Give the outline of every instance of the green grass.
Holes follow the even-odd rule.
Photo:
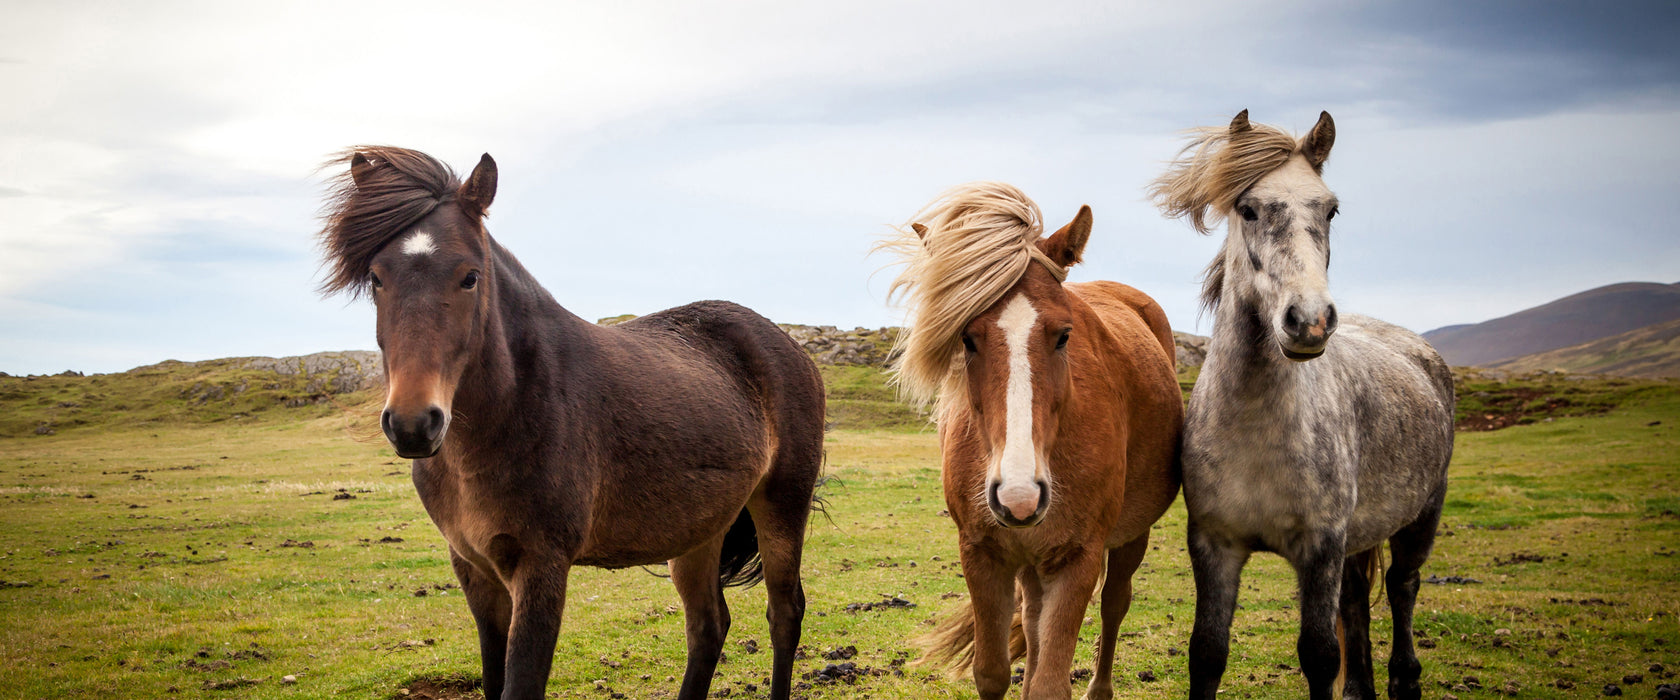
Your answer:
[[[381,442],[357,442],[346,429],[355,421],[328,405],[255,412],[152,410],[145,419],[110,409],[103,419],[42,436],[0,437],[0,682],[0,697],[389,697],[414,678],[479,673],[475,634],[440,538],[420,507],[401,462]],[[1680,671],[1680,497],[1680,390],[1670,383],[1623,384],[1610,411],[1459,436],[1443,533],[1424,575],[1475,577],[1482,584],[1424,585],[1417,626],[1434,647],[1421,650],[1428,696],[1489,697],[1514,682],[1522,698],[1575,698],[1632,673],[1645,674],[1644,684],[1624,687],[1629,697],[1651,697],[1657,679],[1649,663]],[[828,440],[830,516],[813,520],[804,571],[810,604],[804,642],[813,652],[856,645],[859,665],[886,671],[852,686],[816,686],[809,697],[973,698],[973,685],[914,668],[894,676],[895,662],[915,653],[907,641],[966,594],[955,563],[955,532],[942,512],[936,435],[907,408],[893,414],[891,393],[866,371],[826,367],[833,406],[849,400],[872,410],[837,423]],[[673,697],[683,664],[682,618],[670,584],[643,570],[575,572],[549,690],[558,697],[604,698],[595,681],[633,698]],[[1183,541],[1184,511],[1176,505],[1155,528],[1117,660],[1118,691],[1127,697],[1182,698],[1194,598]],[[1225,688],[1227,697],[1301,697],[1305,685],[1293,668],[1297,621],[1292,574],[1279,558],[1259,554],[1246,570]],[[714,690],[730,689],[731,697],[762,697],[769,661],[762,588],[729,591],[735,624]],[[846,612],[846,605],[894,595],[914,601],[915,608]],[[1373,638],[1384,641],[1389,629],[1386,605],[1374,610]],[[1091,623],[1083,631],[1078,667],[1090,667]],[[179,383],[157,387],[161,403],[182,402]],[[813,655],[795,665],[801,675],[829,663]],[[207,687],[243,678],[261,682],[227,691]],[[1389,645],[1378,642],[1379,688]],[[1483,689],[1452,690],[1474,675]],[[27,428],[38,415],[6,416]],[[35,399],[5,398],[7,411]]]
[[[843,430],[876,429],[907,431],[919,431],[929,428],[929,419],[922,413],[900,402],[896,390],[889,384],[882,370],[873,367],[822,365],[821,370],[827,393],[827,408],[830,427]]]
[[[1550,418],[1599,414],[1610,410],[1624,402],[1672,390],[1674,382],[1580,375],[1565,375],[1545,372],[1511,377],[1502,372],[1486,372],[1470,368],[1454,368],[1457,401],[1455,421],[1460,428],[1487,429],[1544,422]]]

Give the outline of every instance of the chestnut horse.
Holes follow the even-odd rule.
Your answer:
[[[722,587],[763,579],[769,592],[768,619],[774,651],[771,698],[787,698],[805,605],[800,573],[803,538],[822,461],[825,396],[815,364],[784,331],[746,308],[723,302],[701,302],[652,314],[617,326],[599,327],[564,310],[482,225],[498,182],[495,162],[486,154],[465,182],[427,154],[391,147],[352,148],[332,163],[349,166],[335,181],[321,238],[329,274],[321,289],[373,297],[388,391],[380,425],[399,456],[413,459],[412,478],[422,502],[443,536],[478,630],[487,698],[543,698],[562,617],[569,570],[575,565],[620,568],[666,561],[685,608],[688,660],[678,698],[697,700],[706,696],[730,622]]]
[[[1113,282],[1063,283],[1068,268],[1079,261],[1092,227],[1091,210],[1083,206],[1071,223],[1044,239],[1038,207],[1015,187],[982,181],[954,189],[929,206],[901,236],[882,244],[908,264],[892,288],[908,294],[911,318],[900,338],[894,368],[901,387],[915,400],[934,401],[942,451],[944,495],[958,532],[961,565],[972,600],[925,639],[929,660],[947,662],[957,674],[970,664],[981,698],[1002,698],[1009,688],[1011,662],[1026,656],[1023,698],[1069,698],[1069,675],[1079,630],[1095,588],[1102,587],[1102,623],[1097,668],[1085,697],[1110,698],[1116,631],[1131,602],[1131,578],[1146,552],[1149,530],[1177,496],[1182,403],[1174,368],[1172,335],[1163,311],[1151,298],[1130,287]],[[1017,616],[1025,643],[1012,645],[1012,619]]]

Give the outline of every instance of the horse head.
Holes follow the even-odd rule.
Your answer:
[[[1315,127],[1300,141],[1295,153],[1238,196],[1229,215],[1226,270],[1230,280],[1257,307],[1285,358],[1302,362],[1321,356],[1337,326],[1337,310],[1328,289],[1329,239],[1330,222],[1338,212],[1338,198],[1325,185],[1320,173],[1335,138],[1334,122],[1325,111]],[[1244,112],[1231,125],[1232,130],[1250,129]]]
[[[962,372],[966,374],[966,400],[980,444],[987,450],[984,500],[995,519],[1005,527],[1027,527],[1041,522],[1049,509],[1053,485],[1049,457],[1072,386],[1068,358],[1070,344],[1077,346],[1069,297],[1061,282],[1067,268],[1078,262],[1093,225],[1090,207],[1082,207],[1075,219],[1054,234],[1033,243],[1042,256],[1033,258],[1044,264],[1030,264],[1019,280],[986,310],[963,326]]]
[[[451,407],[461,376],[484,343],[484,328],[494,284],[490,262],[491,243],[482,221],[496,191],[497,164],[486,153],[464,184],[447,174],[431,178],[431,187],[416,187],[415,180],[427,180],[426,168],[444,168],[426,155],[396,148],[354,152],[349,159],[351,182],[347,208],[362,210],[361,222],[371,230],[385,228],[378,246],[365,261],[365,279],[355,283],[373,298],[376,309],[376,337],[383,356],[388,392],[381,418],[381,429],[399,456],[414,459],[430,457],[439,452],[451,421]],[[399,216],[405,208],[385,199],[406,203],[407,216]]]

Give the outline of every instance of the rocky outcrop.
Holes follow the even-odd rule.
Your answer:
[[[1179,371],[1183,371],[1188,368],[1201,366],[1205,360],[1208,351],[1209,337],[1174,331],[1173,336],[1176,352],[1176,366]]]
[[[897,327],[871,329],[859,327],[844,331],[835,326],[815,326],[795,324],[779,324],[818,364],[882,367],[886,365],[899,332]],[[1181,371],[1189,367],[1200,367],[1206,356],[1209,337],[1180,332],[1174,332],[1177,368]],[[615,325],[635,317],[630,315],[602,318],[598,323],[602,325]]]
[[[897,336],[898,328],[867,329],[859,327],[845,332],[833,326],[810,326],[786,324],[781,326],[819,364],[837,365],[884,366],[889,356],[893,343]]]
[[[315,353],[310,355],[279,358],[256,357],[247,359],[244,368],[269,372],[287,376],[300,375],[311,379],[304,391],[314,394],[319,393],[343,394],[378,386],[382,380],[383,372],[379,353],[371,351],[342,351]]]

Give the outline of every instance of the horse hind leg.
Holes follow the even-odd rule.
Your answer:
[[[1442,498],[1437,498],[1421,517],[1389,539],[1392,560],[1385,578],[1393,623],[1394,636],[1389,666],[1388,695],[1393,700],[1418,700],[1422,696],[1420,682],[1422,666],[1416,655],[1413,640],[1413,613],[1420,585],[1419,571],[1427,559],[1433,544],[1440,516]]]
[[[1084,696],[1084,700],[1110,700],[1113,696],[1112,674],[1118,629],[1129,610],[1132,599],[1132,577],[1146,553],[1148,544],[1148,531],[1142,536],[1109,552],[1105,580],[1102,585],[1101,598],[1101,628],[1097,651],[1095,672]]]
[[[1339,614],[1337,626],[1341,643],[1341,672],[1338,677],[1343,686],[1343,697],[1373,700],[1375,696],[1369,632],[1369,595],[1373,572],[1380,573],[1379,559],[1381,550],[1380,546],[1345,558],[1343,563]]]
[[[803,494],[793,493],[784,495],[786,502],[773,502],[770,498],[756,499],[749,507],[758,530],[757,537],[768,601],[766,611],[773,653],[770,696],[774,700],[785,700],[791,692],[794,658],[800,641],[806,602],[800,573],[803,545],[810,507],[810,489]],[[800,500],[805,507],[798,507],[794,500]]]
[[[767,596],[766,614],[772,646],[771,700],[786,700],[791,694],[794,658],[801,638],[806,602],[801,575],[803,545],[811,512],[818,503],[815,493],[824,464],[824,397],[822,381],[814,366],[797,347],[789,348],[795,364],[802,368],[799,373],[789,370],[780,381],[767,382],[766,405],[772,407],[767,416],[774,424],[769,470],[747,504],[746,511],[757,528],[756,539]],[[765,365],[752,374],[763,377],[775,374]],[[748,339],[740,347],[757,348],[757,341]],[[807,381],[797,380],[802,371]]]
[[[687,664],[678,696],[679,700],[701,700],[707,697],[712,680],[723,650],[725,637],[730,626],[730,618],[719,575],[724,532],[705,544],[670,561],[670,575],[684,606],[687,646]]]

